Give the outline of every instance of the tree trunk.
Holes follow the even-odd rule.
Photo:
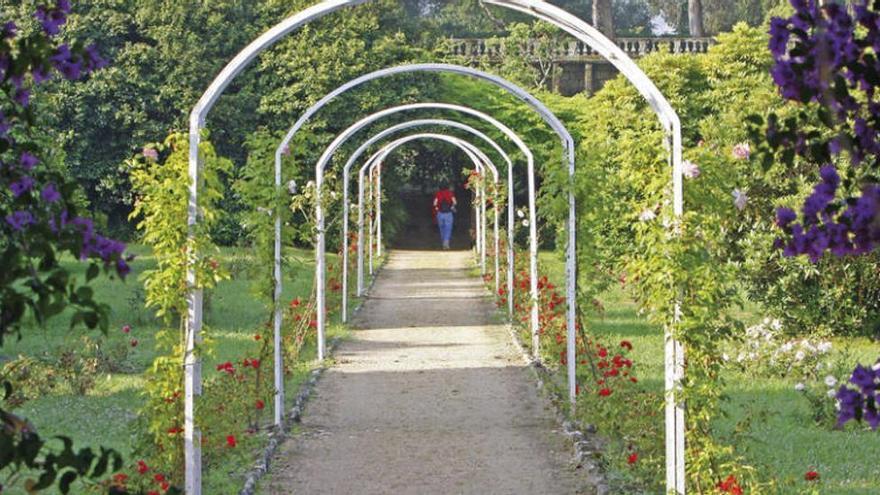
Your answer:
[[[703,22],[703,15],[702,0],[688,0],[688,9],[689,31],[690,36],[695,37],[705,37],[705,32]]]
[[[613,39],[615,36],[611,0],[593,0],[593,25],[601,32],[609,38]]]

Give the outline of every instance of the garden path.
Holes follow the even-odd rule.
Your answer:
[[[493,320],[494,308],[480,280],[468,273],[473,261],[468,251],[432,251],[392,250],[369,297],[354,322],[354,336],[340,345],[335,354],[336,364],[324,374],[306,408],[300,432],[281,446],[262,492],[274,494],[424,494],[447,493],[488,494],[584,494],[593,493],[572,462],[571,448],[560,432],[549,403],[539,395],[533,379],[513,345],[504,324]]]

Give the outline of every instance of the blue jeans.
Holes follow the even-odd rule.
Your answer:
[[[454,214],[451,212],[437,212],[437,221],[442,242],[446,243],[450,242],[453,228],[454,218]]]

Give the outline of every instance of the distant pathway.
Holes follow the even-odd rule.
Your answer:
[[[336,353],[337,364],[324,374],[303,416],[302,431],[282,445],[261,492],[272,494],[572,494],[591,493],[571,463],[571,446],[563,439],[547,402],[539,397],[534,380],[511,344],[505,327],[490,320],[494,310],[479,279],[469,276],[470,254],[464,251],[410,251],[394,250],[354,325],[354,337],[340,346]]]

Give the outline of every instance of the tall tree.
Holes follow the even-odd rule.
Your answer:
[[[593,24],[597,29],[610,38],[614,38],[615,35],[614,28],[612,2],[611,0],[594,0],[592,8],[593,20]]]
[[[703,8],[701,0],[688,0],[688,13],[689,35],[696,37],[701,37],[705,36],[705,32],[703,22]]]

